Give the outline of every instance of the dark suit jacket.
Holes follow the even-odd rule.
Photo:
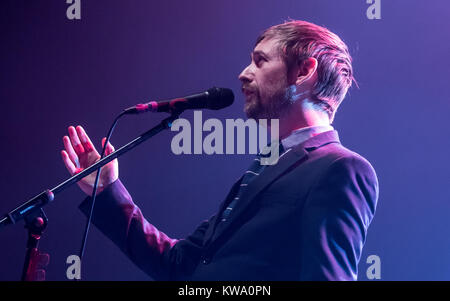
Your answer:
[[[320,134],[293,148],[282,156],[277,164],[266,167],[262,173],[251,182],[225,223],[219,223],[221,212],[231,200],[239,186],[239,180],[232,188],[217,214],[205,221],[188,237],[180,240],[172,239],[147,221],[119,180],[112,184],[98,196],[94,212],[93,223],[108,237],[140,268],[156,280],[356,280],[358,264],[369,226],[375,213],[378,196],[378,181],[374,170],[367,160],[341,145],[336,131],[329,131]],[[85,214],[91,199],[86,199],[79,207]]]

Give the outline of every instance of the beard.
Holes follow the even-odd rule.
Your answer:
[[[258,91],[250,95],[246,102],[244,106],[244,111],[247,117],[257,120],[262,119],[280,119],[288,113],[293,103],[291,94],[289,89],[279,89],[271,93],[263,100]]]

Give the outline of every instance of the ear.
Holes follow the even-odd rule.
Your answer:
[[[308,81],[313,78],[317,75],[316,73],[318,65],[318,62],[316,58],[314,58],[310,57],[302,61],[298,67],[297,73],[296,84],[297,85],[299,85]]]

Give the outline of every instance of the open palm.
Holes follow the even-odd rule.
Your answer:
[[[68,129],[69,136],[63,136],[63,142],[65,149],[61,151],[62,159],[67,169],[71,175],[78,173],[96,162],[100,159],[100,155],[84,130],[81,126],[74,127],[70,126]],[[98,193],[102,192],[106,187],[118,179],[118,161],[115,159],[102,167],[99,179],[98,190],[97,188]],[[94,172],[77,182],[81,190],[88,195],[92,195],[92,192],[97,172]],[[108,155],[114,151],[113,147],[109,142],[104,155]],[[106,138],[102,138],[102,147],[104,144]]]

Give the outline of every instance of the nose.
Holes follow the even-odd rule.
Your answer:
[[[241,82],[245,83],[247,82],[251,82],[253,78],[253,72],[251,70],[251,65],[249,65],[239,74],[238,78]]]

